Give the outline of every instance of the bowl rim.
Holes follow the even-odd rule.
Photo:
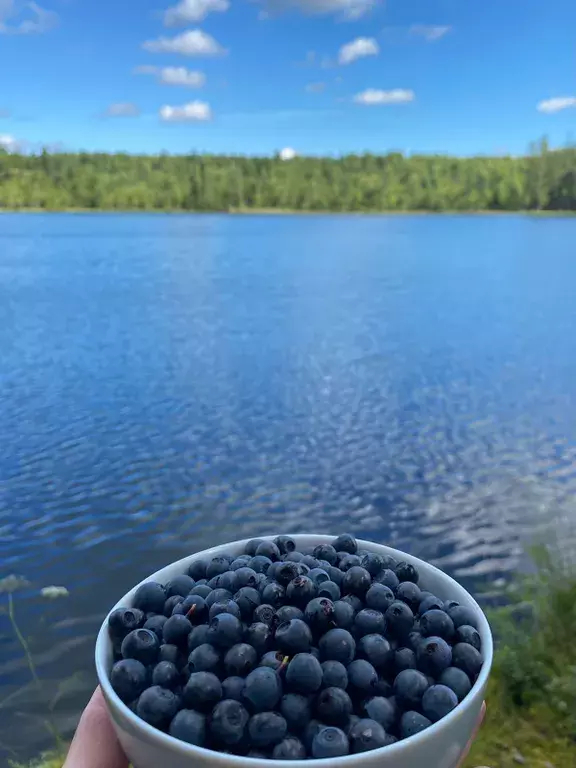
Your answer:
[[[190,759],[191,767],[195,756],[201,756],[220,768],[240,767],[261,768],[272,765],[282,766],[291,765],[302,768],[311,764],[310,759],[288,761],[282,760],[252,758],[224,753],[187,743],[153,727],[140,718],[120,699],[111,686],[105,660],[110,641],[107,629],[108,617],[113,610],[129,603],[136,590],[143,584],[153,580],[167,568],[181,566],[182,572],[196,559],[218,554],[230,547],[245,545],[254,538],[271,540],[280,535],[289,535],[297,544],[313,538],[318,544],[334,541],[335,535],[309,533],[265,535],[227,542],[193,554],[168,564],[144,579],[127,592],[112,608],[106,616],[98,633],[95,649],[95,662],[98,679],[109,708],[116,707],[135,731],[141,731],[146,734],[146,739],[169,751],[177,750]],[[457,581],[440,569],[428,562],[407,553],[379,543],[356,538],[358,549],[385,549],[392,557],[409,562],[416,567],[424,565],[426,569],[430,569],[448,583],[465,592],[478,615],[482,642],[483,665],[475,683],[463,701],[447,715],[423,731],[410,737],[365,753],[353,754],[332,758],[313,759],[313,765],[322,768],[335,765],[346,766],[360,762],[364,756],[377,757],[385,750],[387,755],[400,754],[407,744],[423,743],[442,731],[449,728],[459,715],[466,701],[472,702],[486,686],[493,661],[493,640],[490,625],[483,611],[472,595]]]

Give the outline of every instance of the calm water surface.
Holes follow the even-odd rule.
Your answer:
[[[34,688],[5,614],[0,617],[0,760],[33,754],[51,743],[41,720],[49,708],[62,731],[71,729],[94,684],[92,655],[95,633],[108,607],[136,581],[175,558],[226,540],[275,531],[352,532],[408,550],[441,566],[475,590],[495,591],[524,562],[523,550],[531,540],[554,537],[568,544],[576,522],[576,219],[533,219],[521,217],[254,217],[132,215],[1,215],[0,224],[0,578],[12,573],[27,577],[31,586],[16,595],[16,611],[45,685],[42,695]],[[71,597],[49,604],[38,595],[42,586],[66,585]]]

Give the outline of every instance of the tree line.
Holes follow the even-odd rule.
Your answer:
[[[576,210],[576,147],[552,150],[543,139],[524,156],[459,158],[439,155],[404,155],[400,153],[349,155],[338,158],[300,157],[287,161],[274,157],[219,156],[207,154],[140,156],[124,154],[68,153],[14,154],[0,150],[0,208],[62,210],[70,209],[220,211],[269,209],[307,211],[455,211]]]

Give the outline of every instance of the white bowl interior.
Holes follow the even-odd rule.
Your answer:
[[[291,765],[301,768],[312,765],[321,768],[337,764],[342,766],[367,762],[367,756],[376,757],[384,752],[391,758],[400,754],[407,743],[430,740],[431,744],[439,730],[449,727],[452,719],[485,689],[493,658],[493,641],[489,624],[480,607],[471,595],[457,582],[440,570],[428,563],[401,551],[368,541],[358,540],[358,548],[393,557],[397,560],[409,562],[417,568],[420,575],[419,586],[433,593],[443,600],[453,599],[470,608],[477,614],[484,661],[482,669],[471,691],[463,702],[443,719],[415,736],[378,750],[332,759],[308,761],[290,761]],[[194,765],[198,756],[208,757],[211,764],[223,768],[248,765],[252,768],[264,768],[271,764],[286,765],[286,761],[264,760],[228,755],[182,742],[154,728],[139,718],[120,700],[111,687],[109,673],[113,663],[113,651],[107,628],[107,617],[100,630],[97,638],[95,656],[97,674],[109,707],[122,715],[122,720],[130,725],[130,730],[149,743],[162,744],[168,752],[175,750],[190,757],[190,766]],[[140,585],[149,581],[164,583],[185,572],[193,560],[209,558],[224,552],[236,555],[243,554],[247,540],[242,540],[199,552],[167,566],[143,580],[118,601],[112,609],[132,606],[135,593]],[[310,552],[317,544],[330,543],[335,539],[334,535],[298,534],[292,536],[299,551]],[[276,536],[264,536],[260,538],[272,539]],[[167,758],[166,767],[170,764]]]

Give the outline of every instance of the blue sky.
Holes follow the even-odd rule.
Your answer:
[[[0,0],[0,142],[9,147],[60,146],[67,149],[174,153],[194,151],[267,154],[289,146],[304,154],[335,154],[364,151],[448,152],[458,154],[525,152],[529,142],[545,134],[554,146],[576,138],[576,2],[569,0],[417,0],[114,0]]]

